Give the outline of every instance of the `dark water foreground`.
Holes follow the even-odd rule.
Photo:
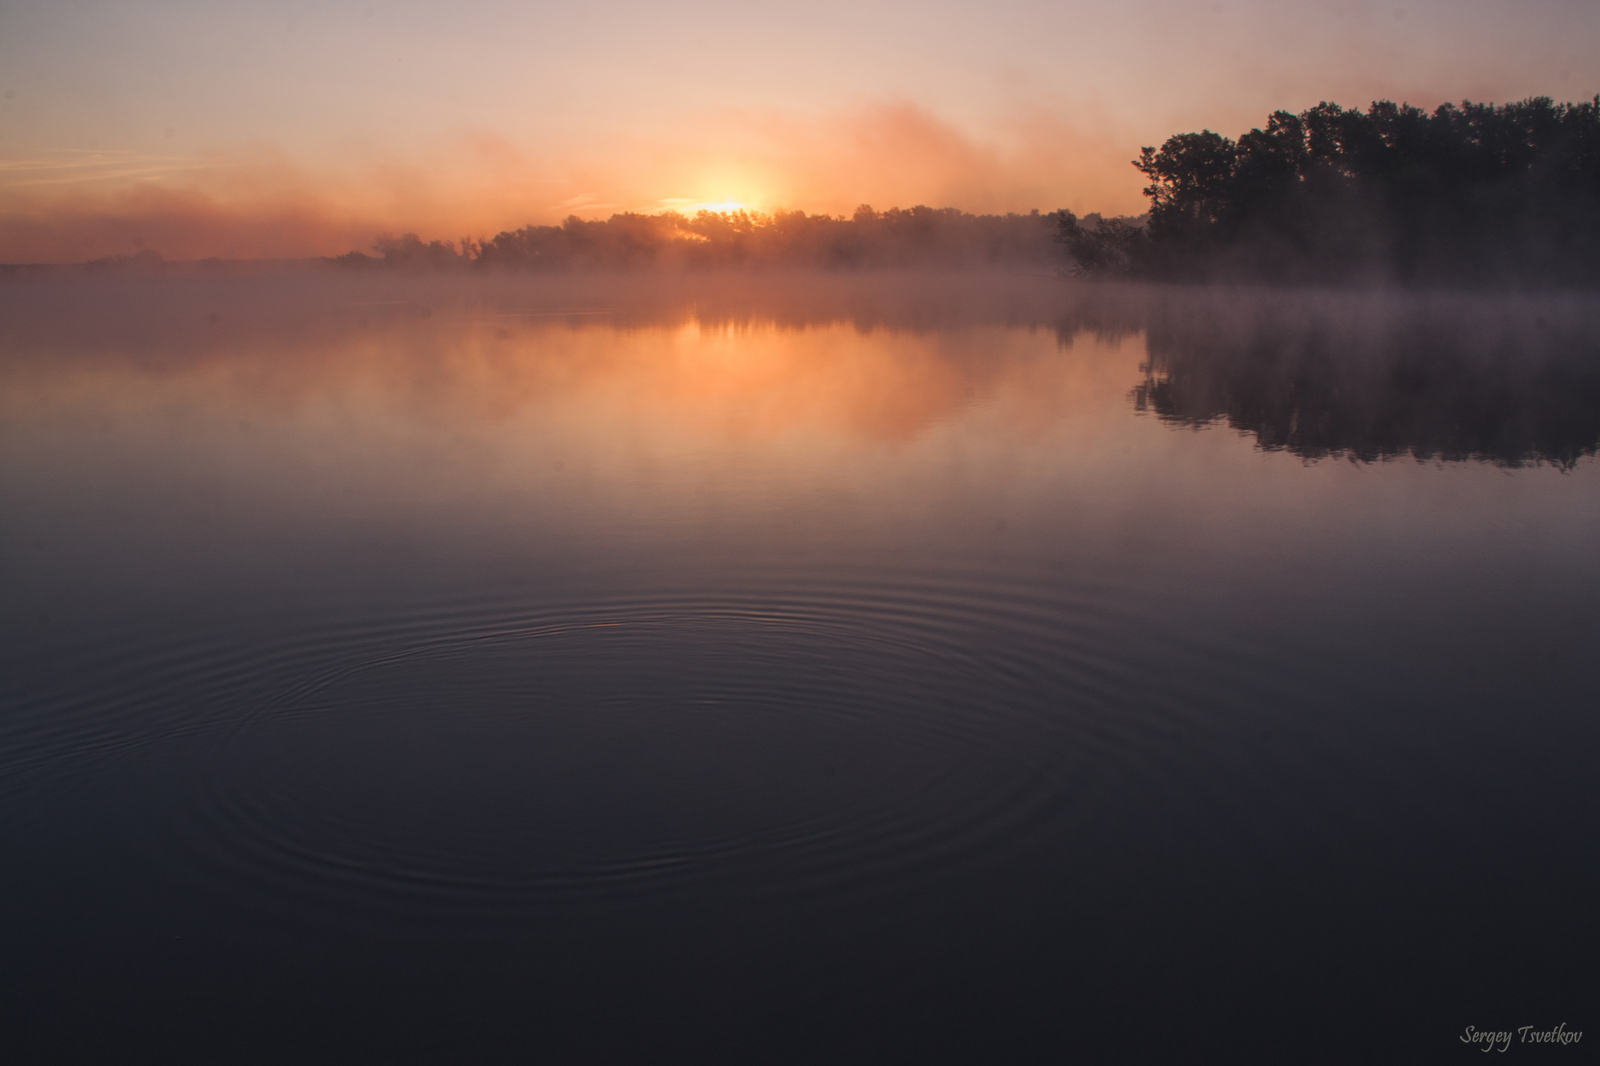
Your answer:
[[[1600,306],[1584,300],[1269,294],[1075,288],[1042,278],[678,280],[672,283],[268,279],[9,284],[0,289],[0,1030],[8,1061],[1413,1062],[1464,1058],[1466,1028],[1584,1030],[1579,1045],[1509,1048],[1521,1058],[1581,1062],[1600,1039],[1600,772]]]

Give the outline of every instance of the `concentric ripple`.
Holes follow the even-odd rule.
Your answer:
[[[61,693],[30,708],[29,764],[9,767],[11,782],[38,803],[59,782],[92,777],[94,765],[172,765],[168,811],[179,879],[230,898],[295,900],[298,908],[366,922],[500,927],[561,908],[612,908],[716,881],[800,900],[870,883],[878,892],[992,861],[1041,839],[1062,839],[1109,794],[1165,794],[1171,809],[1214,809],[1229,800],[1185,777],[1173,732],[1206,691],[1236,693],[1247,683],[1248,657],[1178,641],[1177,630],[1150,632],[1149,605],[1116,588],[1061,584],[1044,589],[994,574],[944,570],[799,586],[553,598],[536,607],[482,596],[469,602],[327,622],[251,646],[193,641],[183,651],[124,648],[122,696],[96,703]]]
[[[263,699],[220,737],[211,759],[195,842],[208,854],[223,839],[232,874],[338,900],[359,895],[363,905],[447,919],[460,909],[512,913],[536,898],[597,902],[776,863],[791,873],[778,882],[797,893],[868,872],[877,880],[1005,845],[1007,822],[1033,820],[1071,789],[1072,769],[1029,736],[1043,731],[1038,698],[1045,690],[1079,702],[1096,698],[1091,677],[1070,680],[1070,655],[1049,664],[1026,654],[990,661],[948,616],[919,621],[886,603],[869,610],[834,600],[757,604],[667,597],[653,602],[569,605],[518,618],[440,618],[419,633],[374,641]]]

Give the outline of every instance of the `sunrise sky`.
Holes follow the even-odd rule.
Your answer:
[[[803,8],[713,2],[544,4],[475,0],[453,2],[260,0],[27,0],[0,5],[0,262],[64,262],[153,248],[170,258],[314,255],[366,247],[378,230],[415,230],[428,239],[486,235],[525,224],[731,203],[839,214],[860,204],[952,206],[975,212],[1054,210],[1141,213],[1141,178],[1128,164],[1140,146],[1204,127],[1235,136],[1278,107],[1298,111],[1327,98],[1354,107],[1385,97],[1431,108],[1444,100],[1587,99],[1600,90],[1600,5],[1590,0],[1151,0],[1116,4],[1003,0],[978,3],[823,0]]]

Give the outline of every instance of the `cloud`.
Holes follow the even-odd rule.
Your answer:
[[[1129,163],[1138,148],[1112,137],[1103,122],[1075,121],[1044,107],[1021,108],[979,137],[913,103],[899,101],[802,116],[780,112],[737,111],[708,115],[648,147],[650,174],[670,188],[670,200],[653,190],[652,201],[660,204],[734,201],[836,214],[847,213],[863,201],[882,207],[923,204],[990,213],[1068,207],[1081,212],[1138,213],[1144,210],[1138,176]]]
[[[0,190],[17,190],[35,187],[139,179],[154,179],[187,172],[210,170],[234,165],[226,162],[175,156],[151,156],[128,151],[59,151],[28,159],[0,161]]]
[[[415,145],[413,157],[348,145],[327,160],[302,162],[263,145],[205,157],[142,156],[129,152],[56,153],[0,162],[0,262],[71,262],[151,248],[170,259],[311,256],[366,249],[378,232],[417,232],[427,238],[481,237],[532,223],[551,223],[573,213],[591,219],[626,210],[648,213],[730,202],[844,215],[863,202],[882,208],[922,204],[987,213],[1065,207],[1080,212],[1137,213],[1143,209],[1137,175],[1128,164],[1137,147],[1120,143],[1087,109],[1078,119],[1046,107],[1015,107],[980,136],[911,102],[892,101],[812,113],[727,109],[685,116],[667,130],[567,145],[523,146],[493,132],[464,128],[441,143]]]

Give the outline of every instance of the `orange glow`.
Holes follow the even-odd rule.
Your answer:
[[[717,203],[694,203],[689,210],[696,213],[700,211],[707,211],[715,213],[733,213],[750,209],[750,205],[740,201],[730,200]]]
[[[181,305],[155,311],[161,321],[180,321],[183,327],[151,331],[151,351],[128,350],[129,339],[147,335],[126,325],[151,312],[147,294],[134,288],[122,309],[108,297],[101,318],[19,331],[59,357],[0,361],[0,409],[17,414],[48,396],[81,395],[110,409],[182,386],[202,409],[231,412],[230,417],[277,417],[322,409],[335,395],[419,423],[540,425],[554,412],[581,416],[590,432],[619,439],[641,432],[673,440],[861,440],[909,443],[973,405],[1002,404],[1006,432],[1031,436],[1066,423],[1096,424],[1121,415],[1123,398],[1136,379],[1142,341],[1082,342],[1063,354],[1053,332],[974,324],[953,334],[882,326],[841,316],[837,295],[798,301],[775,313],[810,321],[798,326],[728,305],[735,317],[670,300],[629,324],[603,306],[623,293],[572,295],[573,303],[596,303],[572,313],[441,307],[421,316],[428,288],[389,293],[339,281],[340,299],[329,305],[325,283],[314,301],[265,299],[257,306],[220,310],[217,323]]]
[[[332,5],[115,4],[88,20],[71,4],[10,5],[0,43],[0,120],[0,262],[70,262],[149,249],[171,258],[328,255],[364,248],[383,230],[445,241],[622,212],[776,210],[847,216],[857,207],[950,207],[978,214],[1056,210],[1123,215],[1143,212],[1142,179],[1129,164],[1142,147],[1202,127],[1236,137],[1280,108],[1297,113],[1325,99],[1356,107],[1384,98],[1430,108],[1447,100],[1588,99],[1600,86],[1600,26],[1577,0],[1484,4],[1469,18],[1445,0],[1203,3],[1167,0],[1130,5],[1014,0],[913,12],[903,6],[826,2],[802,19],[760,5],[544,5],[478,0],[447,8],[419,3]]]
[[[123,158],[92,172],[76,158],[61,160],[72,180],[42,182],[36,170],[0,171],[0,262],[72,262],[151,249],[170,259],[314,256],[367,250],[378,233],[417,232],[426,239],[479,239],[530,224],[555,224],[570,215],[599,220],[616,213],[791,211],[848,216],[862,202],[880,209],[924,205],[987,213],[1063,208],[1117,214],[1142,212],[1141,178],[1128,163],[1137,149],[1100,130],[1039,111],[1020,116],[992,143],[976,140],[917,106],[894,104],[810,115],[757,112],[709,113],[672,131],[585,149],[539,150],[482,130],[461,133],[401,156],[373,151],[315,164],[269,150],[164,159]]]

